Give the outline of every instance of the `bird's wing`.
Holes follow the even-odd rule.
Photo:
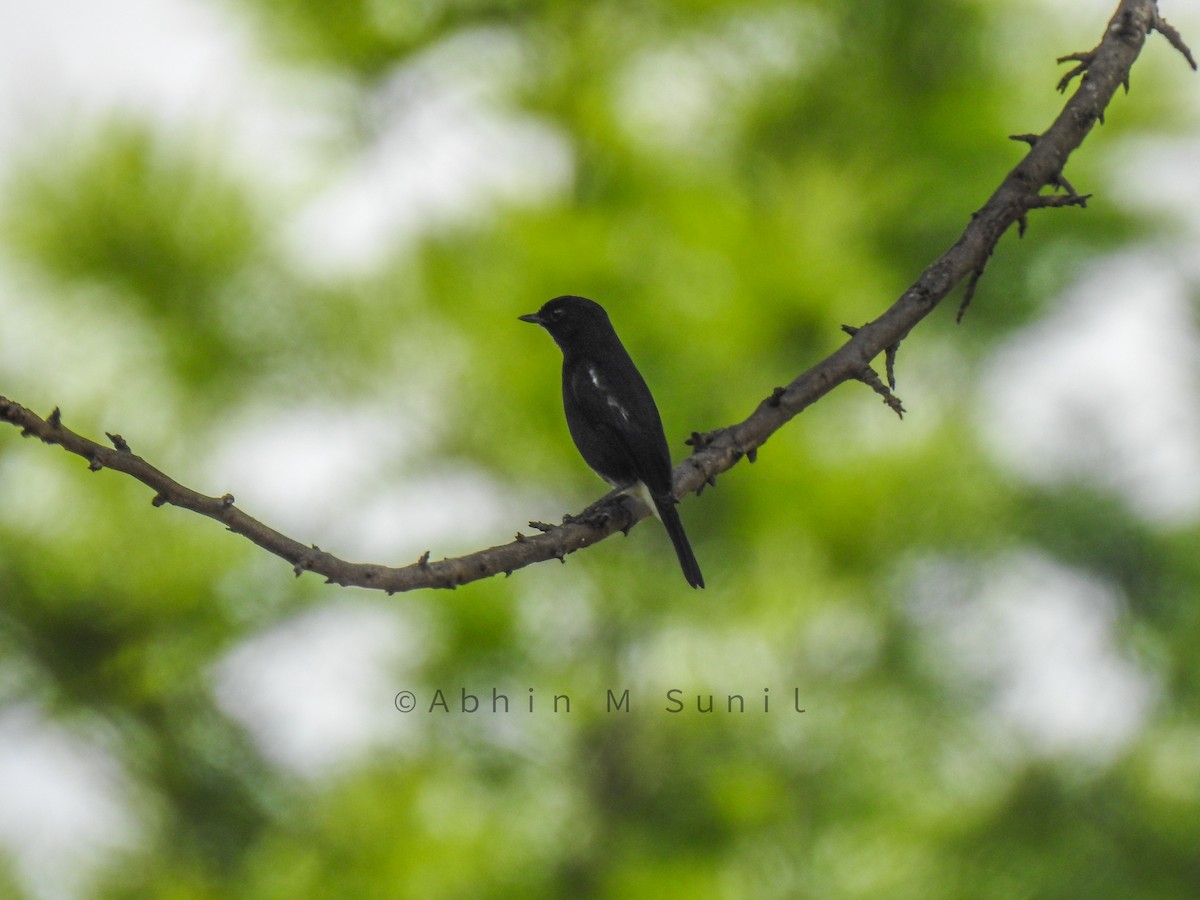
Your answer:
[[[628,387],[602,375],[598,366],[591,362],[576,369],[573,387],[577,400],[588,410],[594,421],[611,422],[612,426],[640,429],[645,427],[644,416],[638,416],[638,404]]]
[[[592,427],[594,441],[604,446],[595,448],[593,452],[605,454],[611,462],[616,456],[620,468],[629,470],[633,476],[645,483],[653,493],[670,492],[670,462],[660,417],[648,388],[638,375],[636,380],[614,378],[593,362],[585,362],[574,369],[567,385],[580,410]],[[594,468],[605,468],[589,459]],[[588,453],[580,446],[586,458]]]

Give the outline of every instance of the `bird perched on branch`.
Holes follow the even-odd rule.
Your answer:
[[[616,489],[644,494],[664,525],[673,544],[687,582],[694,588],[703,588],[705,583],[674,504],[670,453],[659,414],[649,388],[618,337],[604,309],[592,300],[575,296],[560,296],[545,303],[538,312],[518,317],[545,328],[563,352],[562,386],[565,416],[570,434],[583,458],[593,470]]]

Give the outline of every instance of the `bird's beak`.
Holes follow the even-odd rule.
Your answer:
[[[517,318],[522,321],[540,325],[542,325],[543,321],[537,313],[532,313],[530,314],[522,315]]]

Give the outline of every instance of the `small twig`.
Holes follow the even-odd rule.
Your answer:
[[[1056,59],[1057,63],[1062,64],[1069,61],[1074,61],[1078,64],[1062,76],[1056,87],[1058,92],[1065,93],[1072,80],[1076,77],[1084,74],[1095,58],[1096,51],[1074,52]],[[1129,89],[1125,81],[1126,91]]]
[[[960,324],[964,317],[966,312],[972,301],[979,281],[984,273],[986,265],[986,261],[971,272],[956,314],[955,321]]]
[[[1182,54],[1193,70],[1197,70],[1197,63],[1190,49],[1183,40],[1179,32],[1160,15],[1156,12],[1152,28],[1162,34],[1175,49]]]
[[[900,400],[881,380],[873,368],[867,366],[857,376],[858,380],[869,386],[882,397],[884,403],[890,407],[902,420],[905,411]]]
[[[895,364],[900,344],[901,343],[897,342],[888,346],[884,351],[885,361],[885,370],[888,386],[894,391],[896,387]]]
[[[1088,201],[1092,198],[1093,194],[1074,194],[1072,195],[1038,195],[1027,200],[1025,209],[1061,208],[1075,206],[1086,209]]]

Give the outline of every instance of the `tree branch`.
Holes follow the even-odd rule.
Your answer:
[[[1016,136],[1031,145],[1029,151],[972,219],[961,236],[881,317],[857,329],[846,328],[851,337],[837,351],[761,401],[748,418],[731,426],[691,437],[692,455],[674,470],[676,496],[698,492],[745,457],[753,461],[757,448],[799,413],[844,381],[859,380],[871,386],[899,414],[903,408],[871,367],[872,359],[884,352],[889,384],[894,384],[892,369],[898,344],[964,279],[969,279],[960,317],[1001,237],[1014,222],[1023,234],[1028,211],[1041,208],[1085,205],[1088,197],[1077,195],[1062,174],[1067,159],[1102,117],[1118,86],[1128,88],[1130,71],[1150,31],[1160,31],[1195,69],[1196,63],[1177,31],[1159,16],[1155,0],[1122,0],[1097,48],[1060,59],[1078,63],[1058,84],[1063,92],[1076,76],[1082,76],[1077,90],[1045,134]],[[136,455],[120,435],[109,435],[113,449],[94,442],[64,427],[57,408],[46,420],[0,395],[0,419],[87,460],[92,471],[107,468],[126,473],[154,489],[153,505],[172,504],[212,518],[293,565],[296,576],[308,570],[324,576],[329,583],[383,590],[389,594],[421,588],[447,588],[566,555],[629,528],[651,513],[643,506],[620,496],[609,496],[560,526],[529,523],[542,533],[530,536],[519,533],[511,543],[440,561],[430,561],[428,551],[414,563],[401,567],[349,562],[285,536],[238,509],[231,494],[210,498],[182,485]],[[1066,190],[1066,196],[1042,195],[1046,186]]]

